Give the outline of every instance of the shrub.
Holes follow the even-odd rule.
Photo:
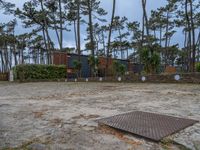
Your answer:
[[[119,66],[119,72],[121,76],[124,76],[126,72],[126,66],[122,64]]]
[[[113,61],[113,66],[114,74],[117,76],[123,76],[125,74],[126,70],[126,66],[117,61]]]
[[[200,72],[200,62],[196,64],[196,71],[199,72]]]
[[[76,60],[74,60],[73,63],[74,68],[76,72],[77,78],[80,76],[81,76],[81,72],[82,64],[80,61]]]
[[[61,79],[66,78],[66,66],[62,65],[57,66],[55,65],[41,65],[27,64],[25,65],[19,65],[13,68],[14,72],[15,79],[22,81],[26,80],[45,79]]]
[[[147,74],[152,73],[157,73],[161,62],[160,55],[155,51],[151,52],[147,47],[142,47],[144,48],[140,49],[140,56],[141,60],[144,65],[144,70]]]
[[[99,59],[93,56],[89,56],[88,61],[88,63],[91,69],[92,77],[94,75],[96,77],[98,73],[98,71]]]

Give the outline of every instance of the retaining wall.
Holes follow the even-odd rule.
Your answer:
[[[124,78],[123,76],[120,82],[139,83],[191,83],[200,84],[200,73],[189,73],[187,74],[174,74],[156,75],[148,75],[144,76],[136,75],[126,75]],[[80,78],[82,79],[69,79],[66,81],[71,82],[75,82],[75,80],[78,82],[86,82],[87,79],[90,82],[100,82],[100,78]],[[102,82],[119,82],[117,77],[105,77],[107,78],[102,78]],[[174,79],[176,78],[174,77],[178,75],[181,78],[178,80]],[[145,81],[142,81],[142,77],[145,77]]]
[[[200,84],[200,73],[189,73],[187,74],[177,74],[159,75],[149,75],[145,76],[135,75],[127,75],[121,78],[121,81],[118,81],[118,77],[107,77],[103,78],[99,77],[93,78],[81,78],[75,79],[77,78],[64,79],[46,80],[27,80],[24,82],[117,82],[134,83],[187,83]],[[175,77],[177,75],[181,76],[180,77],[180,80],[176,80]],[[142,81],[142,77],[145,77],[146,80],[144,81]]]

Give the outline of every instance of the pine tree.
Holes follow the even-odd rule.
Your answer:
[[[99,17],[106,15],[107,13],[104,9],[100,7],[100,1],[98,0],[83,0],[82,2],[83,14],[87,16],[88,16],[88,34],[89,32],[88,39],[90,40],[88,44],[87,49],[88,47],[90,51],[91,49],[91,55],[94,56],[95,56],[95,46],[96,44],[94,38],[94,28],[93,30],[94,26],[93,19],[96,19],[101,22],[105,22],[106,20]]]

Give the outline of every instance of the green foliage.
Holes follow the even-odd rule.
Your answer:
[[[121,64],[119,67],[119,71],[120,75],[124,76],[126,71],[126,69],[125,65]]]
[[[119,62],[115,60],[114,62],[113,60],[113,67],[114,73],[116,76],[123,75],[121,76],[125,75],[126,69],[125,65],[120,63]]]
[[[144,64],[144,71],[147,73],[154,73],[158,72],[159,66],[160,66],[160,62],[161,62],[159,54],[156,52],[155,51],[151,52],[147,47],[143,47],[140,52],[140,56],[143,64]]]
[[[89,56],[88,61],[88,62],[90,66],[95,68],[96,67],[97,67],[99,63],[99,59],[93,56]]]
[[[77,76],[77,79],[80,75],[81,77],[81,75],[80,71],[81,73],[82,63],[80,61],[76,60],[73,61],[73,66],[76,72]]]
[[[73,64],[75,70],[80,71],[82,67],[82,65],[80,61],[76,60],[75,61],[74,59]]]
[[[98,72],[99,59],[93,56],[89,56],[88,61],[89,65],[91,68],[92,74],[94,74],[96,76]]]
[[[196,71],[199,72],[200,72],[200,62],[196,64]]]
[[[66,78],[66,66],[62,65],[58,66],[52,65],[37,65],[29,64],[27,65],[19,65],[13,68],[15,77],[15,79],[22,81],[26,80],[45,79],[62,79]]]

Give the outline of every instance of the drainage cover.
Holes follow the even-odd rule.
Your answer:
[[[135,134],[155,141],[159,141],[163,139],[163,138],[179,131],[194,124],[198,122],[198,121],[187,119],[180,118],[169,116],[157,114],[144,112],[138,111],[134,111],[136,112],[132,112],[111,117],[98,120],[98,123],[110,126],[111,127],[118,129]]]

